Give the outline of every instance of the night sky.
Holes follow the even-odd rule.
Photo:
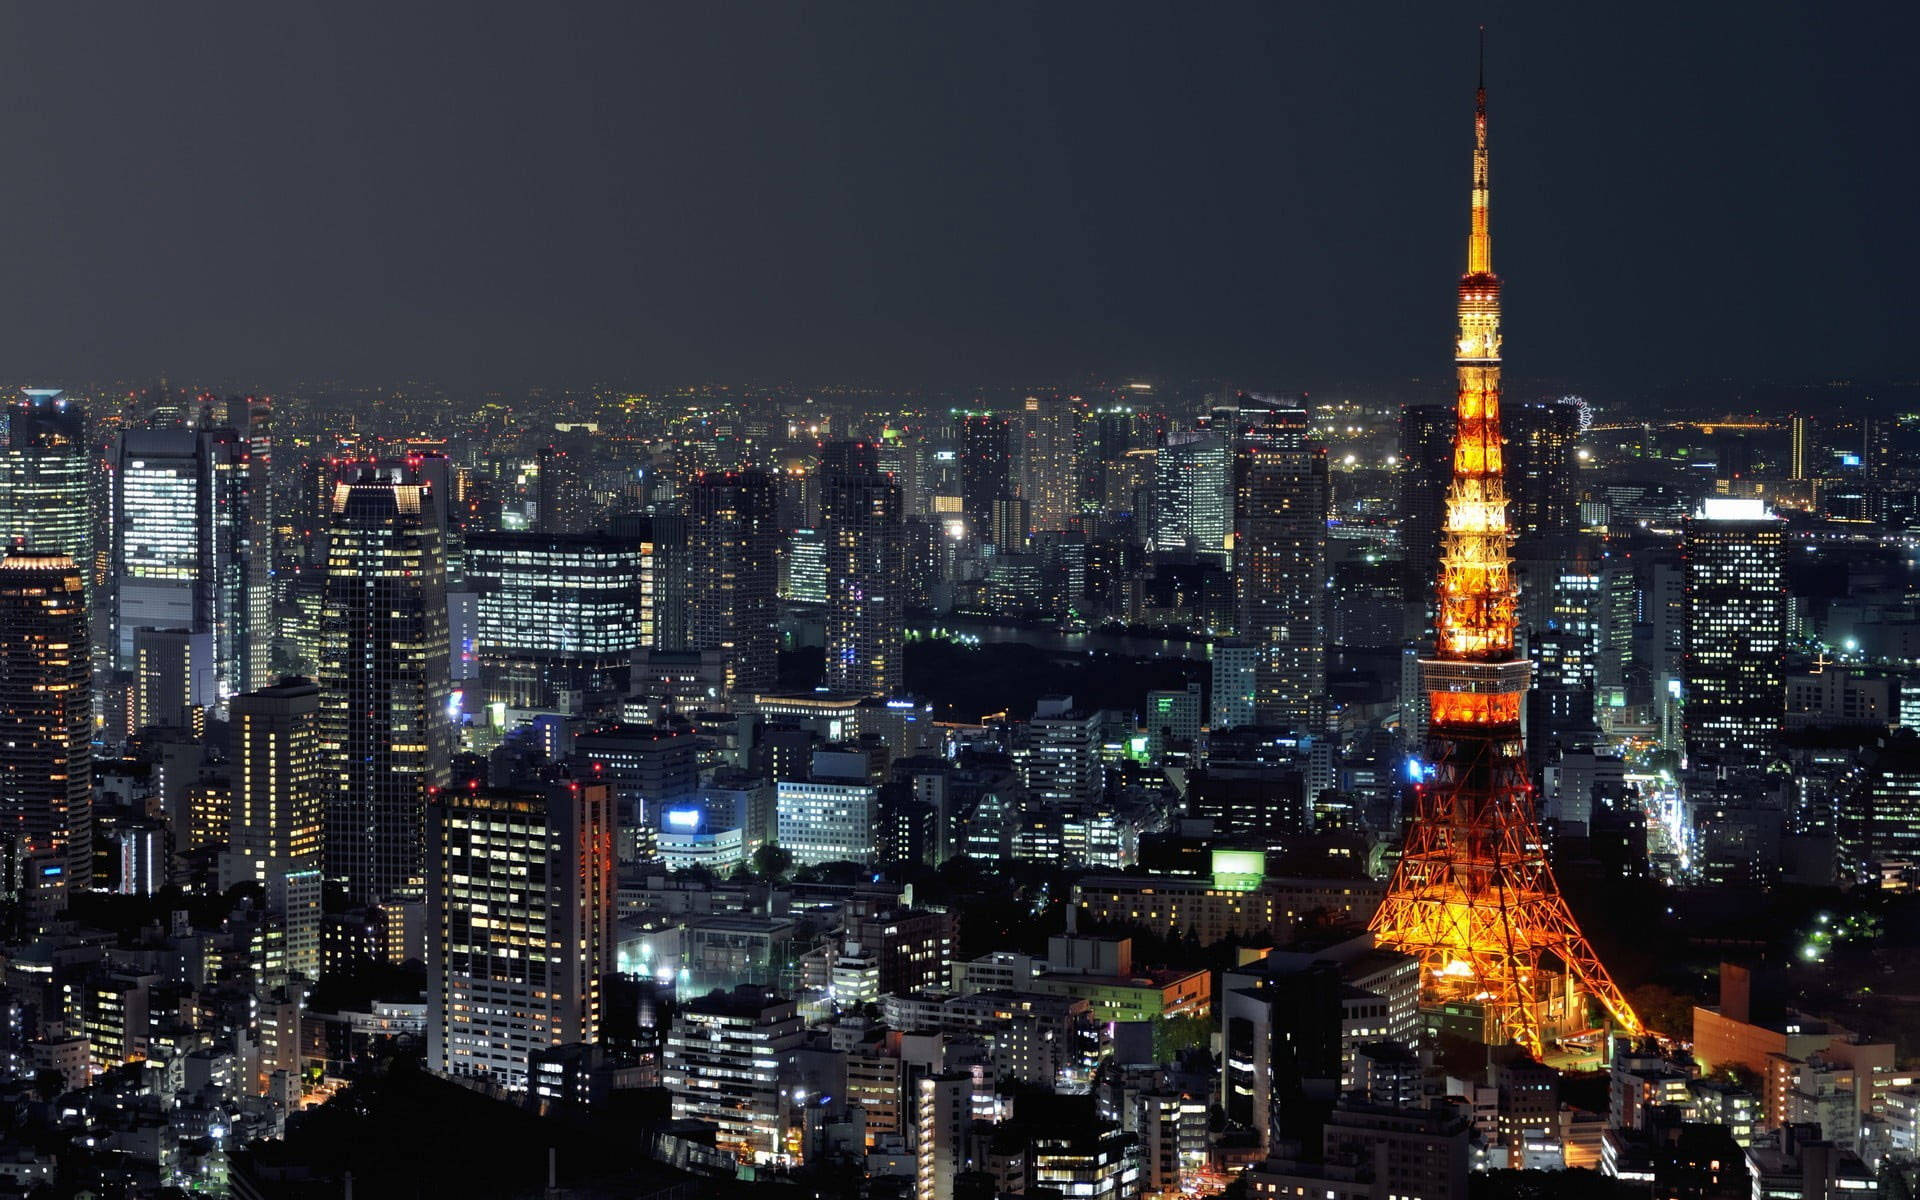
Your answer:
[[[537,381],[854,380],[899,384],[1039,381],[1131,373],[1225,376],[1276,388],[1445,375],[1466,221],[1475,25],[1489,24],[1496,269],[1507,278],[1507,357],[1518,371],[1621,392],[1686,376],[1905,378],[1919,376],[1915,8],[1731,2],[1679,5],[785,3],[179,3],[13,4],[0,11],[0,157],[8,187],[0,237],[0,359],[10,374]]]

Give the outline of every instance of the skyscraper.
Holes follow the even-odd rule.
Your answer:
[[[1860,419],[1861,441],[1861,464],[1867,480],[1877,483],[1888,481],[1892,466],[1892,435],[1895,422],[1890,417],[1878,415],[1865,415]]]
[[[1083,443],[1080,458],[1082,481],[1082,506],[1092,513],[1112,510],[1131,511],[1135,472],[1125,468],[1129,460],[1140,462],[1139,456],[1150,456],[1157,440],[1149,416],[1128,405],[1109,405],[1094,409],[1083,418]]]
[[[517,708],[583,711],[597,701],[616,701],[627,693],[634,651],[650,647],[650,597],[644,593],[648,563],[643,544],[633,539],[591,534],[488,532],[471,534],[467,541],[468,581],[477,594],[474,650],[487,699]]]
[[[1007,417],[991,412],[973,412],[962,416],[959,458],[963,506],[970,533],[982,537],[990,527],[993,501],[1013,494],[1010,454],[1010,429]]]
[[[323,797],[319,731],[320,687],[306,679],[285,679],[276,684],[234,697],[230,705],[233,751],[230,792],[231,829],[220,872],[222,891],[249,880],[263,885],[269,907],[283,916],[288,970],[310,980],[319,977],[322,876]]]
[[[691,566],[687,516],[678,512],[641,516],[618,517],[613,523],[615,536],[635,542],[643,558],[639,611],[643,644],[653,649],[675,652],[691,648]]]
[[[1236,435],[1234,475],[1234,564],[1238,638],[1261,649],[1256,673],[1255,717],[1258,724],[1287,726],[1304,733],[1323,733],[1328,717],[1326,686],[1327,523],[1332,505],[1326,448],[1305,439],[1306,414],[1299,410],[1256,410],[1246,413]]]
[[[1056,531],[1068,529],[1071,519],[1080,514],[1079,428],[1083,407],[1075,397],[1026,397],[1020,415],[1020,493],[1030,503],[1031,527],[1038,531]]]
[[[1810,473],[1813,467],[1813,448],[1814,426],[1813,418],[1802,414],[1795,414],[1790,419],[1789,479],[1793,481],[1804,481],[1810,478]]]
[[[1920,859],[1920,739],[1909,729],[1880,736],[1877,744],[1859,751],[1859,767],[1838,799],[1833,816],[1841,885],[1879,887],[1887,874],[1910,875],[1913,863]]]
[[[828,595],[827,568],[828,550],[825,532],[819,528],[802,528],[791,529],[786,533],[784,552],[781,559],[780,598],[791,603],[825,607]]]
[[[777,603],[779,538],[775,490],[769,476],[759,471],[701,473],[690,482],[687,513],[690,572],[690,637],[692,649],[726,652],[726,691],[743,695],[772,687],[777,677]]]
[[[1640,1022],[1598,960],[1565,903],[1544,852],[1524,758],[1522,705],[1531,672],[1517,645],[1517,589],[1513,573],[1501,430],[1501,282],[1491,269],[1486,97],[1483,83],[1477,95],[1468,267],[1458,286],[1456,435],[1439,570],[1435,649],[1419,668],[1428,703],[1430,780],[1415,793],[1415,816],[1386,898],[1369,925],[1380,944],[1420,960],[1423,1002],[1480,1017],[1480,1036],[1489,1043],[1516,1042],[1538,1058],[1552,1039],[1591,1028],[1590,1002],[1598,1002],[1628,1035],[1640,1033]]]
[[[93,555],[92,483],[96,477],[87,439],[85,410],[58,390],[28,388],[0,414],[0,542],[6,546],[30,548],[39,553],[67,555],[81,568],[84,583],[89,581]]]
[[[1433,603],[1432,566],[1439,558],[1447,492],[1452,479],[1452,458],[1455,415],[1451,408],[1439,405],[1411,405],[1403,408],[1398,463],[1400,486],[1400,538],[1403,555],[1404,600],[1420,606],[1423,630],[1428,623],[1424,615]]]
[[[1510,525],[1514,535],[1514,555],[1522,559],[1538,556],[1539,548],[1576,534],[1579,529],[1579,503],[1578,460],[1574,451],[1580,425],[1580,408],[1567,403],[1527,403],[1507,407],[1504,417],[1506,477],[1509,491]]]
[[[1233,529],[1234,494],[1227,441],[1212,431],[1173,433],[1155,457],[1153,483],[1152,543],[1155,553],[1173,561],[1202,561],[1226,565],[1228,533]]]
[[[1707,497],[1685,524],[1683,544],[1686,595],[1683,676],[1683,716],[1687,749],[1690,756],[1751,757],[1770,752],[1784,722],[1786,604],[1783,524],[1760,500]]]
[[[22,880],[25,892],[42,911],[56,911],[70,890],[88,888],[92,873],[92,713],[87,615],[80,570],[70,557],[21,550],[0,561],[0,703],[0,836],[8,872],[5,889]]]
[[[118,441],[112,467],[114,664],[119,671],[134,671],[134,631],[140,628],[178,629],[212,634],[216,704],[255,683],[255,671],[264,673],[272,638],[268,562],[271,553],[266,476],[254,466],[247,440],[232,428],[127,430]]]
[[[435,498],[427,486],[406,481],[401,466],[361,467],[352,480],[337,483],[332,500],[321,625],[320,734],[326,789],[324,855],[328,877],[341,881],[356,903],[422,896],[424,806],[430,793],[448,783],[452,746],[445,567]]]
[[[428,887],[428,1064],[438,1072],[482,1078],[516,1092],[528,1086],[528,1056],[543,1047],[599,1041],[606,1012],[602,978],[613,968],[614,813],[608,784],[598,781],[565,781],[528,791],[450,791],[439,796],[426,812],[432,886]]]
[[[1596,728],[1596,706],[1602,651],[1604,606],[1602,557],[1596,540],[1572,535],[1534,541],[1530,548],[1537,557],[1514,561],[1521,586],[1521,611],[1532,672],[1527,700],[1528,728],[1536,763],[1550,761],[1555,746],[1585,740]]]
[[[539,451],[536,502],[535,529],[543,534],[576,534],[588,532],[593,526],[593,508],[586,486],[579,453],[548,445]]]
[[[134,632],[133,699],[128,731],[159,727],[184,730],[197,737],[205,732],[205,713],[214,703],[212,635],[184,630],[143,627]]]
[[[226,400],[227,426],[237,434],[237,448],[229,457],[228,469],[245,477],[223,491],[228,503],[244,505],[228,517],[234,523],[242,597],[238,607],[234,653],[237,660],[230,685],[237,691],[257,690],[271,685],[271,655],[277,629],[274,617],[273,574],[274,500],[272,474],[272,404],[266,397],[242,396]]]
[[[880,467],[876,444],[844,441],[826,446],[821,467],[822,523],[826,538],[826,678],[829,688],[881,697],[898,695],[903,684],[904,534],[901,490]]]

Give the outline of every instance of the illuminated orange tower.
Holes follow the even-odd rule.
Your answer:
[[[1421,961],[1423,1003],[1480,1009],[1486,1040],[1515,1041],[1539,1057],[1546,1041],[1588,1030],[1591,1002],[1596,1000],[1625,1032],[1639,1033],[1641,1025],[1587,942],[1560,894],[1544,853],[1525,765],[1521,713],[1530,665],[1515,643],[1517,588],[1512,571],[1500,423],[1500,279],[1492,272],[1484,68],[1476,103],[1471,229],[1466,272],[1459,283],[1458,400],[1452,483],[1447,498],[1439,576],[1435,653],[1420,665],[1428,698],[1430,778],[1416,793],[1415,818],[1387,897],[1371,923],[1379,943],[1415,956]]]

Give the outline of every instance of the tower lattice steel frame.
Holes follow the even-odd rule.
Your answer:
[[[1515,644],[1517,588],[1512,569],[1500,426],[1500,282],[1491,265],[1486,107],[1483,68],[1476,102],[1471,229],[1466,272],[1459,283],[1458,399],[1452,482],[1447,498],[1438,586],[1435,654],[1420,664],[1429,704],[1429,750],[1434,776],[1416,791],[1415,818],[1386,899],[1370,924],[1379,943],[1420,959],[1423,1004],[1479,1004],[1489,1036],[1503,1035],[1540,1057],[1547,1031],[1573,1032],[1586,1027],[1589,999],[1599,1003],[1626,1034],[1642,1033],[1640,1022],[1594,953],[1561,896],[1543,848],[1525,763],[1521,712],[1530,666]]]

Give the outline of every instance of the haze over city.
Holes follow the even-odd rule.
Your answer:
[[[319,4],[19,5],[0,13],[11,97],[0,126],[17,182],[0,252],[17,285],[0,305],[0,352],[18,367],[70,377],[212,379],[280,389],[297,380],[433,379],[465,386],[773,382],[1023,386],[1127,375],[1224,378],[1260,388],[1373,384],[1429,375],[1445,335],[1432,304],[1456,271],[1458,135],[1447,104],[1479,23],[1491,26],[1504,262],[1528,301],[1513,312],[1517,373],[1624,398],[1685,378],[1910,380],[1918,259],[1905,199],[1917,189],[1912,156],[1898,152],[1917,88],[1903,56],[1916,18],[1894,5],[1624,6],[1600,13],[1525,5],[1291,6],[1232,3],[1176,15],[1157,5],[719,6],[591,2],[539,8],[485,1],[451,12],[436,5]]]

